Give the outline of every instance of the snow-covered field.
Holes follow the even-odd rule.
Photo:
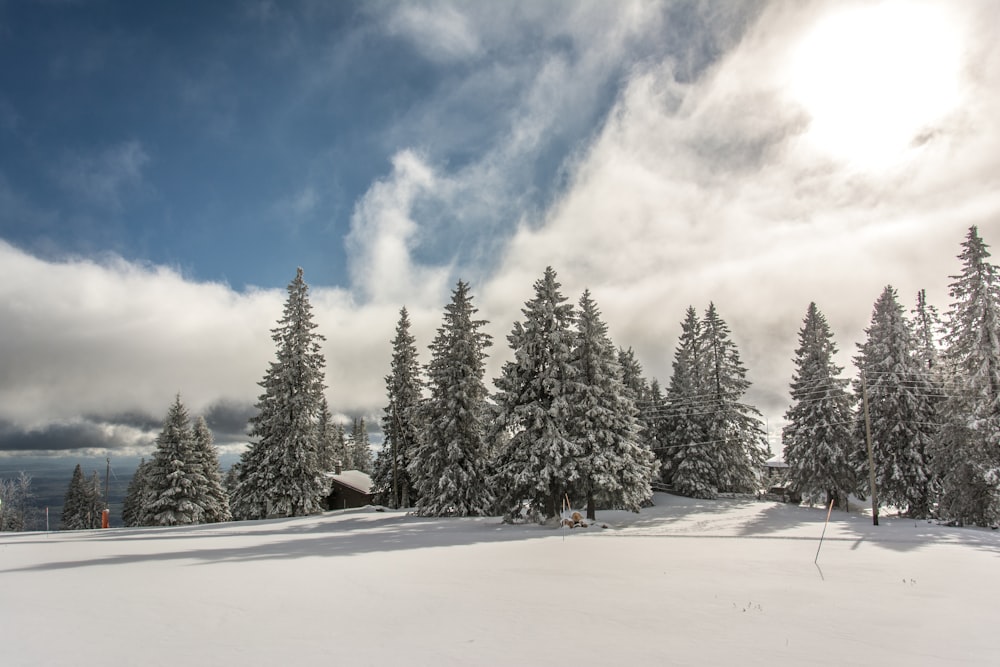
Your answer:
[[[6,534],[0,535],[0,664],[7,665],[637,665],[1000,665],[1000,533],[883,517],[875,528],[869,516],[834,512],[816,565],[814,561],[826,510],[742,500],[696,501],[657,493],[654,506],[640,513],[604,512],[597,517],[607,528],[568,529],[502,525],[498,519],[429,519],[365,509],[306,518],[165,529],[114,529],[94,532]]]

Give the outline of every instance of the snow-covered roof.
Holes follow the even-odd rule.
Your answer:
[[[337,482],[342,485],[353,489],[365,494],[371,494],[372,481],[370,476],[363,472],[356,470],[345,470],[339,474],[331,472],[326,473],[326,477]]]
[[[772,457],[765,461],[765,466],[769,467],[784,468],[788,467],[787,461],[786,463],[780,454]]]

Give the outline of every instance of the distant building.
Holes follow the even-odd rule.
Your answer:
[[[776,455],[764,462],[762,472],[762,485],[765,490],[765,497],[786,502],[800,503],[802,499],[801,495],[794,487],[788,475],[789,466],[780,455]]]
[[[762,478],[765,488],[772,483],[777,483],[783,481],[786,476],[789,466],[784,460],[781,455],[775,455],[765,461],[763,465]]]
[[[336,470],[325,475],[330,484],[330,492],[326,501],[327,509],[336,510],[361,507],[372,504],[372,495],[371,491],[372,481],[369,475],[357,470],[342,470],[338,461]]]

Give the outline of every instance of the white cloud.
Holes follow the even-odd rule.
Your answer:
[[[526,173],[554,135],[597,114],[592,92],[622,71],[608,64],[631,59],[630,43],[652,38],[658,27],[646,2],[612,12],[610,3],[580,3],[560,22],[538,21],[545,40],[568,36],[575,49],[535,53],[529,65],[497,63],[476,73],[505,80],[513,94],[501,128],[471,161],[452,167],[432,151],[445,129],[434,125],[435,104],[404,123],[389,173],[356,202],[348,241],[352,290],[313,288],[312,297],[328,363],[328,395],[335,410],[376,416],[382,404],[392,334],[401,305],[409,307],[423,361],[454,279],[467,279],[495,338],[489,371],[492,376],[507,354],[504,337],[545,266],[553,265],[573,303],[586,286],[592,289],[617,344],[635,347],[649,374],[666,383],[684,309],[715,302],[741,348],[758,400],[773,424],[785,410],[796,333],[811,300],[828,316],[847,364],[883,285],[892,283],[908,306],[922,287],[941,307],[966,227],[978,223],[986,241],[1000,248],[1000,44],[988,27],[998,11],[991,5],[962,5],[959,23],[967,33],[960,106],[902,163],[875,172],[859,170],[803,140],[811,119],[787,92],[787,60],[800,34],[828,7],[824,4],[774,4],[717,64],[693,81],[673,74],[686,63],[666,56],[628,66],[609,113],[563,166],[567,180],[545,205],[524,195],[533,182]],[[0,377],[15,380],[0,382],[0,419],[30,428],[51,420],[132,410],[160,416],[178,389],[196,413],[222,401],[252,403],[273,349],[269,335],[286,296],[280,291],[237,293],[222,285],[193,283],[169,269],[137,266],[119,260],[44,262],[0,242]],[[446,53],[493,48],[516,33],[517,21],[490,16],[491,31],[470,32],[476,40]],[[324,193],[304,187],[284,202],[290,212],[310,213]],[[483,82],[459,81],[448,102],[473,96]],[[122,178],[94,191],[118,192],[129,179]],[[450,35],[448,26],[427,23],[419,29]]]
[[[49,441],[53,449],[63,449],[66,441],[79,442],[90,449],[102,441],[125,452],[149,444],[177,391],[192,414],[241,413],[259,397],[259,382],[275,354],[270,332],[281,315],[285,290],[253,290],[241,294],[222,284],[193,282],[169,268],[137,265],[111,256],[101,263],[93,260],[43,261],[0,240],[0,441],[39,450]],[[311,295],[316,321],[326,340],[328,398],[337,414],[366,415],[376,420],[384,397],[384,377],[388,370],[391,338],[398,316],[399,302],[358,305],[350,294],[340,289],[312,288]],[[433,306],[409,308],[415,332],[429,343],[443,303],[434,298]],[[239,430],[237,424],[228,424],[231,433]]]
[[[409,40],[418,51],[430,60],[441,62],[459,61],[476,56],[481,49],[475,25],[452,4],[438,3],[423,5],[408,3],[396,6],[388,19],[387,28],[388,33],[402,36]]]
[[[556,268],[571,299],[587,285],[592,288],[620,344],[636,346],[651,373],[666,381],[684,307],[691,304],[702,310],[713,299],[733,329],[760,395],[783,396],[790,376],[795,336],[809,300],[815,300],[831,320],[847,362],[870,316],[871,305],[886,282],[894,284],[908,305],[921,287],[942,303],[964,229],[979,223],[990,242],[1000,220],[1000,199],[996,195],[1000,156],[995,85],[966,81],[966,113],[977,115],[977,133],[943,129],[908,162],[880,173],[861,173],[799,140],[809,121],[782,96],[781,65],[799,29],[814,16],[810,8],[782,5],[772,10],[714,70],[693,85],[678,84],[668,66],[648,67],[631,80],[600,134],[574,168],[572,184],[540,225],[522,225],[506,250],[501,271],[486,293],[490,310],[510,309],[516,285],[529,285],[549,263]],[[768,411],[784,410],[772,399]]]
[[[438,197],[443,194],[440,190],[443,186],[430,167],[412,151],[402,151],[393,158],[393,170],[389,177],[373,185],[354,209],[348,241],[352,285],[365,299],[378,303],[404,303],[414,299],[421,304],[436,301],[442,293],[448,276],[448,268],[422,266],[413,260],[411,254],[422,230],[413,217],[412,210],[416,200],[429,190],[438,189]]]

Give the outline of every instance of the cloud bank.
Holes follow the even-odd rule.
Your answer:
[[[751,395],[775,430],[785,409],[797,331],[810,301],[816,301],[831,323],[846,366],[882,287],[890,282],[909,303],[921,288],[943,310],[964,231],[975,223],[988,243],[1000,244],[1000,44],[993,33],[998,11],[991,3],[960,5],[947,14],[963,38],[957,105],[928,123],[892,163],[874,166],[845,159],[810,140],[812,114],[794,88],[792,64],[802,36],[844,8],[841,3],[781,3],[741,10],[687,4],[685,14],[643,3],[573,3],[559,22],[532,3],[519,12],[501,12],[492,5],[377,5],[380,29],[412,46],[416,56],[436,65],[456,67],[455,84],[387,130],[384,140],[395,147],[389,167],[353,205],[348,247],[350,284],[339,288],[313,285],[312,298],[328,364],[328,397],[337,412],[379,417],[393,332],[400,306],[408,306],[423,360],[455,279],[471,280],[474,299],[494,338],[489,371],[493,377],[506,356],[505,337],[545,266],[553,265],[571,302],[590,287],[618,345],[634,347],[649,376],[667,383],[681,319],[688,304],[702,311],[713,301],[730,326],[754,385]],[[178,390],[194,414],[207,414],[224,441],[237,444],[273,349],[269,335],[285,299],[282,290],[234,290],[227,285],[192,281],[174,268],[129,263],[117,258],[44,260],[0,241],[0,445],[3,449],[148,448],[155,425]],[[473,109],[483,87],[507,90],[510,102],[482,134],[473,114],[454,121],[456,108]],[[656,46],[658,38],[683,30],[682,16],[706,36],[683,51]],[[323,194],[314,182],[280,205],[307,214]],[[132,152],[134,169],[97,192],[115,192],[141,175],[142,154]],[[462,147],[479,139],[484,144],[463,154]],[[539,170],[549,172],[539,192]]]

